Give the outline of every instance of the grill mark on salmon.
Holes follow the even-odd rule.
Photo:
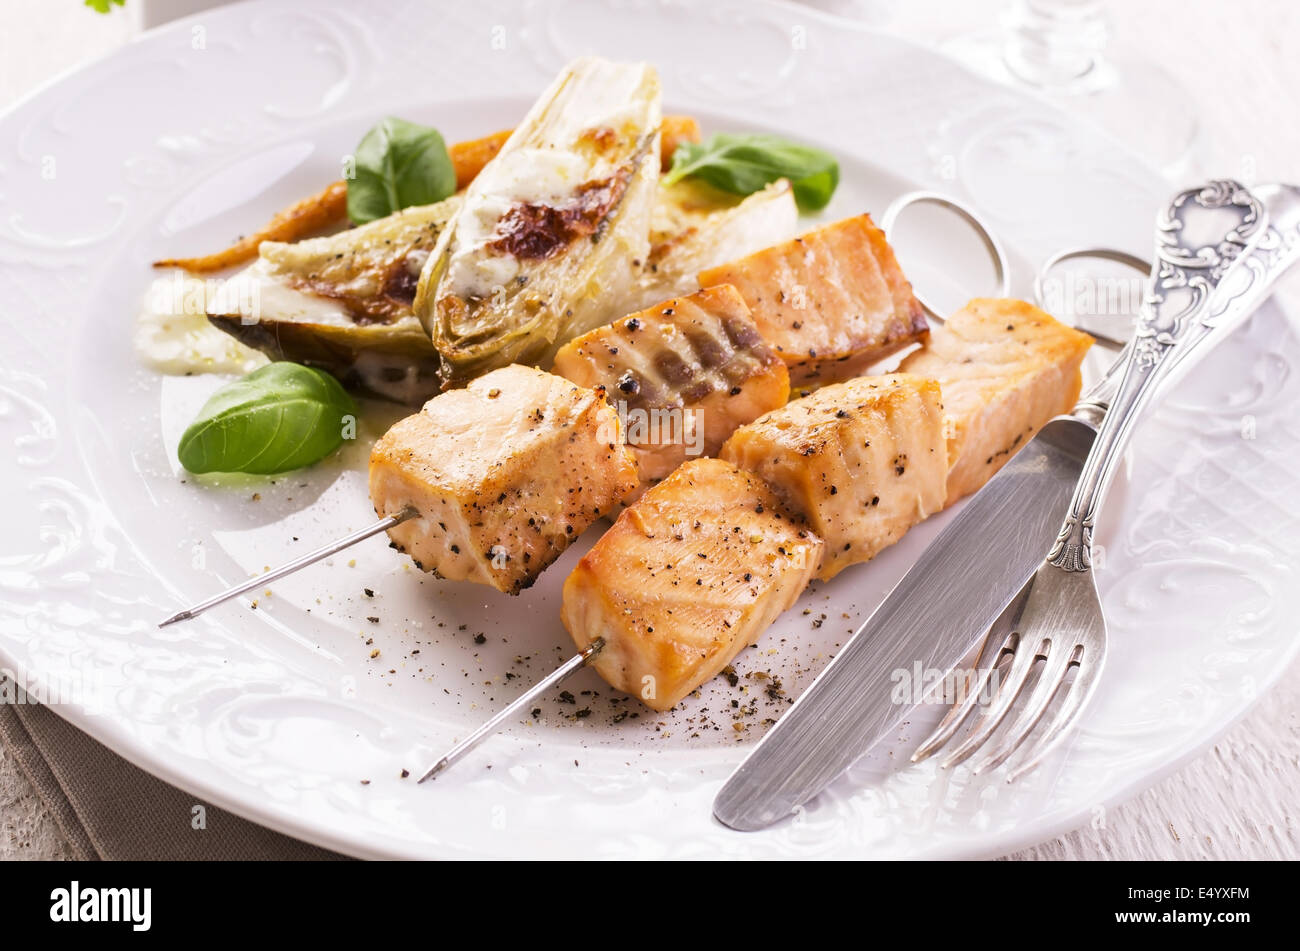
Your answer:
[[[639,698],[655,710],[668,710],[726,666],[740,650],[756,641],[781,612],[793,605],[815,571],[823,549],[822,540],[781,513],[776,495],[758,478],[718,459],[689,460],[629,507],[578,564],[563,586],[562,620],[580,650],[600,636],[607,642],[591,664],[610,685]]]
[[[784,403],[788,395],[788,374],[781,359],[762,339],[749,318],[746,305],[734,288],[724,285],[671,300],[592,331],[566,344],[556,356],[554,371],[582,386],[604,386],[610,399],[627,411],[625,437],[636,458],[643,488],[667,475],[691,454],[714,455],[735,428]],[[659,427],[642,425],[643,420],[660,420]]]
[[[929,330],[922,311],[882,231],[864,214],[821,227],[783,244],[770,247],[733,262],[700,272],[701,286],[729,283],[736,287],[748,305],[759,333],[780,353],[788,368],[794,385],[848,379],[895,351],[923,339]]]

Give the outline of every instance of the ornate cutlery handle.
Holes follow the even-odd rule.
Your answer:
[[[1253,189],[1268,213],[1268,223],[1265,233],[1250,253],[1241,259],[1241,267],[1235,269],[1216,290],[1210,305],[1212,309],[1206,320],[1214,325],[1211,334],[1196,352],[1206,351],[1251,314],[1267,299],[1278,279],[1292,266],[1300,261],[1300,187],[1280,184],[1268,184]],[[1082,395],[1071,414],[1098,427],[1117,393],[1131,348],[1131,340],[1101,378]],[[1170,372],[1182,362],[1188,351],[1180,348],[1170,355]]]
[[[1047,558],[1048,563],[1067,571],[1088,571],[1091,566],[1091,543],[1097,506],[1115,470],[1135,422],[1159,382],[1216,328],[1216,315],[1209,314],[1206,306],[1213,291],[1266,233],[1267,215],[1261,202],[1237,181],[1218,180],[1178,194],[1157,219],[1156,253],[1150,284],[1142,305],[1117,392],[1106,413],[1082,471],[1058,538]],[[1213,219],[1229,216],[1232,226],[1199,226],[1190,213],[1203,212]],[[1208,241],[1196,239],[1197,231],[1213,235]]]

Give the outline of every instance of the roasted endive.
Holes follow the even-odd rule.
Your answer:
[[[798,211],[789,181],[780,180],[742,199],[690,180],[659,189],[652,216],[650,248],[626,311],[646,309],[672,297],[690,294],[700,289],[699,273],[793,238],[798,228]]]
[[[574,336],[621,315],[649,246],[650,219],[660,168],[660,88],[656,72],[649,66],[584,57],[568,66],[537,102],[500,151],[471,184],[458,211],[422,272],[413,307],[441,356],[443,385],[458,386],[486,371],[513,363],[548,365],[558,347]]]
[[[257,262],[232,277],[208,302],[209,320],[227,333],[276,359],[294,361],[327,370],[351,387],[402,403],[420,404],[439,391],[439,354],[411,310],[421,269],[461,201],[454,197],[432,205],[411,208],[335,235],[292,243],[262,242]]]

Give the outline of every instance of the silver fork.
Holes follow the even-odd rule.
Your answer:
[[[1300,188],[1266,185],[1257,197],[1234,181],[1218,181],[1179,194],[1157,221],[1156,260],[1133,340],[1111,373],[1124,369],[1115,398],[1101,423],[1057,539],[1042,565],[993,625],[977,658],[974,682],[912,756],[915,763],[943,748],[977,707],[981,713],[972,729],[941,765],[956,766],[984,747],[1023,696],[1032,671],[1042,665],[1033,689],[992,751],[974,767],[975,774],[997,768],[1015,753],[1035,731],[1059,694],[1063,696],[1048,726],[1026,750],[1007,777],[1010,783],[1034,768],[1063,741],[1094,694],[1104,668],[1107,630],[1092,568],[1092,537],[1099,504],[1118,464],[1134,424],[1159,383],[1218,330],[1236,323],[1263,301],[1276,278],[1300,257]],[[1220,225],[1197,229],[1189,215],[1193,212],[1218,213]],[[992,682],[995,692],[987,706],[978,702]],[[1234,224],[1224,232],[1222,215],[1231,214]],[[1197,241],[1197,233],[1215,236],[1209,241]]]

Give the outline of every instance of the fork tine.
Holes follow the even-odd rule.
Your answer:
[[[950,754],[941,765],[946,769],[960,764],[984,744],[1001,723],[1019,695],[1038,656],[1042,641],[1027,641],[1022,636],[1018,641],[1014,657],[1006,678],[1001,681],[994,701],[987,711],[983,711],[979,724],[957,749]]]
[[[980,668],[981,674],[974,690],[960,701],[955,702],[932,734],[923,741],[911,757],[911,762],[918,762],[930,756],[948,742],[976,705],[978,698],[983,696],[987,683],[1006,656],[1013,655],[1016,642],[1016,627],[1023,613],[1032,584],[1032,579],[1003,610],[984,637],[961,662],[964,668]],[[985,669],[979,666],[992,645],[996,645]]]
[[[1024,742],[1045,713],[1061,686],[1071,666],[1076,665],[1081,646],[1071,645],[1067,651],[1062,643],[1049,646],[1047,660],[1033,691],[1017,719],[1007,731],[1001,743],[989,755],[973,768],[973,773],[978,774],[995,768],[1003,763]]]
[[[1065,700],[1049,728],[1034,745],[1024,753],[1019,764],[1009,773],[1007,781],[1013,782],[1039,765],[1065,738],[1095,692],[1104,663],[1105,653],[1103,649],[1082,657],[1075,679],[1069,687]]]
[[[979,669],[979,677],[973,689],[967,691],[966,695],[953,703],[937,727],[918,747],[910,758],[913,763],[919,762],[931,756],[949,740],[969,714],[976,706],[994,672],[1006,654],[1014,653],[1017,636],[1013,631],[1002,640],[990,664]],[[994,633],[990,631],[975,659],[976,666]]]

